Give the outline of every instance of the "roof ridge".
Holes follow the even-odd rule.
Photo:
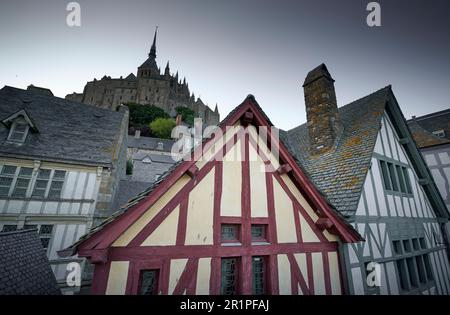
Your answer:
[[[338,111],[348,106],[353,105],[357,102],[359,102],[374,95],[375,94],[379,93],[382,91],[386,90],[386,94],[388,89],[390,90],[392,89],[392,85],[388,85],[375,91],[365,96],[359,98],[353,101],[342,106],[338,107]],[[299,128],[306,124],[308,122],[305,122],[295,127],[285,131],[289,133],[294,130]]]

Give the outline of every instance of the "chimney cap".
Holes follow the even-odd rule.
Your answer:
[[[325,64],[323,62],[322,64],[318,66],[309,72],[306,77],[303,86],[304,87],[309,84],[317,80],[322,77],[326,77],[328,79],[333,82],[335,82],[335,81],[331,76]]]

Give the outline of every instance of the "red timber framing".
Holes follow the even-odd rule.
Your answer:
[[[265,281],[267,294],[279,294],[279,269],[277,255],[286,255],[290,268],[292,293],[315,294],[314,281],[315,270],[311,253],[321,254],[323,270],[325,293],[332,294],[328,253],[338,251],[338,243],[327,239],[324,234],[324,230],[335,235],[343,242],[354,242],[362,240],[358,233],[346,224],[327,203],[289,153],[282,143],[278,142],[270,129],[271,125],[252,96],[251,95],[219,125],[224,135],[228,126],[232,126],[239,122],[246,127],[244,132],[237,132],[213,158],[198,168],[195,160],[182,162],[147,196],[101,229],[77,245],[75,249],[79,256],[90,258],[95,265],[93,288],[93,294],[105,294],[108,280],[111,262],[120,261],[129,262],[125,294],[137,294],[139,291],[140,271],[150,269],[158,269],[158,292],[162,294],[195,294],[200,259],[210,257],[209,294],[221,294],[221,258],[235,257],[239,259],[238,269],[239,279],[237,293],[242,294],[252,294],[252,257],[263,256],[267,271]],[[213,223],[213,237],[212,244],[204,245],[185,245],[188,215],[189,193],[214,170]],[[268,147],[278,147],[280,168],[265,172],[267,204],[267,217],[254,217],[251,213],[251,184],[249,151],[252,147],[268,167],[272,166],[269,159],[248,130],[250,126],[268,126]],[[218,157],[222,157],[238,142],[243,156],[241,163],[241,216],[221,216],[221,201],[223,193],[223,162]],[[278,183],[292,203],[293,215],[295,223],[296,242],[288,243],[278,243],[274,189],[274,183]],[[111,245],[185,174],[189,175],[189,180],[133,238],[126,246],[116,247]],[[142,246],[143,243],[178,206],[179,211],[175,245],[167,246]],[[225,247],[221,242],[221,224],[234,224],[240,227],[240,243]],[[170,263],[174,259],[187,259],[184,267],[173,290],[169,292]],[[289,188],[282,176],[288,176],[319,218],[316,223]],[[251,229],[253,223],[266,226],[266,242],[256,245],[252,240]],[[304,242],[302,235],[302,224],[307,224],[318,241],[314,242]],[[201,156],[198,150],[208,151],[217,141],[215,136],[209,139],[200,147],[194,150],[191,156]],[[296,254],[305,254],[307,277],[303,275],[296,261]]]

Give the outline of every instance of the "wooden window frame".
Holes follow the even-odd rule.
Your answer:
[[[253,224],[252,222],[250,230],[251,238],[252,243],[258,242],[262,242],[267,243],[268,241],[268,224],[262,224],[258,223]],[[263,236],[259,238],[254,238],[252,234],[252,229],[255,227],[262,227],[263,229]]]
[[[240,277],[241,261],[241,257],[223,257],[221,258],[220,271],[220,293],[221,295],[225,295],[223,291],[223,262],[226,260],[235,260],[235,264],[234,271],[235,272],[234,277],[234,292],[230,294],[233,295],[239,295],[240,293],[240,280],[239,282]]]
[[[222,244],[231,243],[241,243],[241,224],[239,223],[222,223],[220,226],[220,240]],[[223,237],[222,228],[226,226],[233,227],[235,228],[235,238],[231,239],[224,239]]]

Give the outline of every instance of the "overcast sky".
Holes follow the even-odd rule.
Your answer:
[[[302,84],[308,71],[324,61],[335,80],[338,107],[391,84],[406,118],[450,108],[450,0],[416,1],[397,0],[381,1],[381,27],[369,28],[366,23],[368,0],[310,0],[306,1],[222,0],[147,1],[81,0],[81,27],[68,27],[66,23],[66,6],[70,1],[59,0],[49,1],[1,0],[0,5],[0,87],[7,85],[23,88],[31,84],[50,88],[55,95],[62,97],[69,93],[82,91],[86,81],[108,75],[115,77],[136,73],[138,67],[146,58],[151,45],[155,25],[159,26],[157,45],[157,61],[162,70],[169,59],[172,71],[178,70],[181,77],[186,76],[190,89],[213,109],[217,101],[222,118],[249,94],[253,94],[274,123],[282,129],[289,129],[306,121]]]

